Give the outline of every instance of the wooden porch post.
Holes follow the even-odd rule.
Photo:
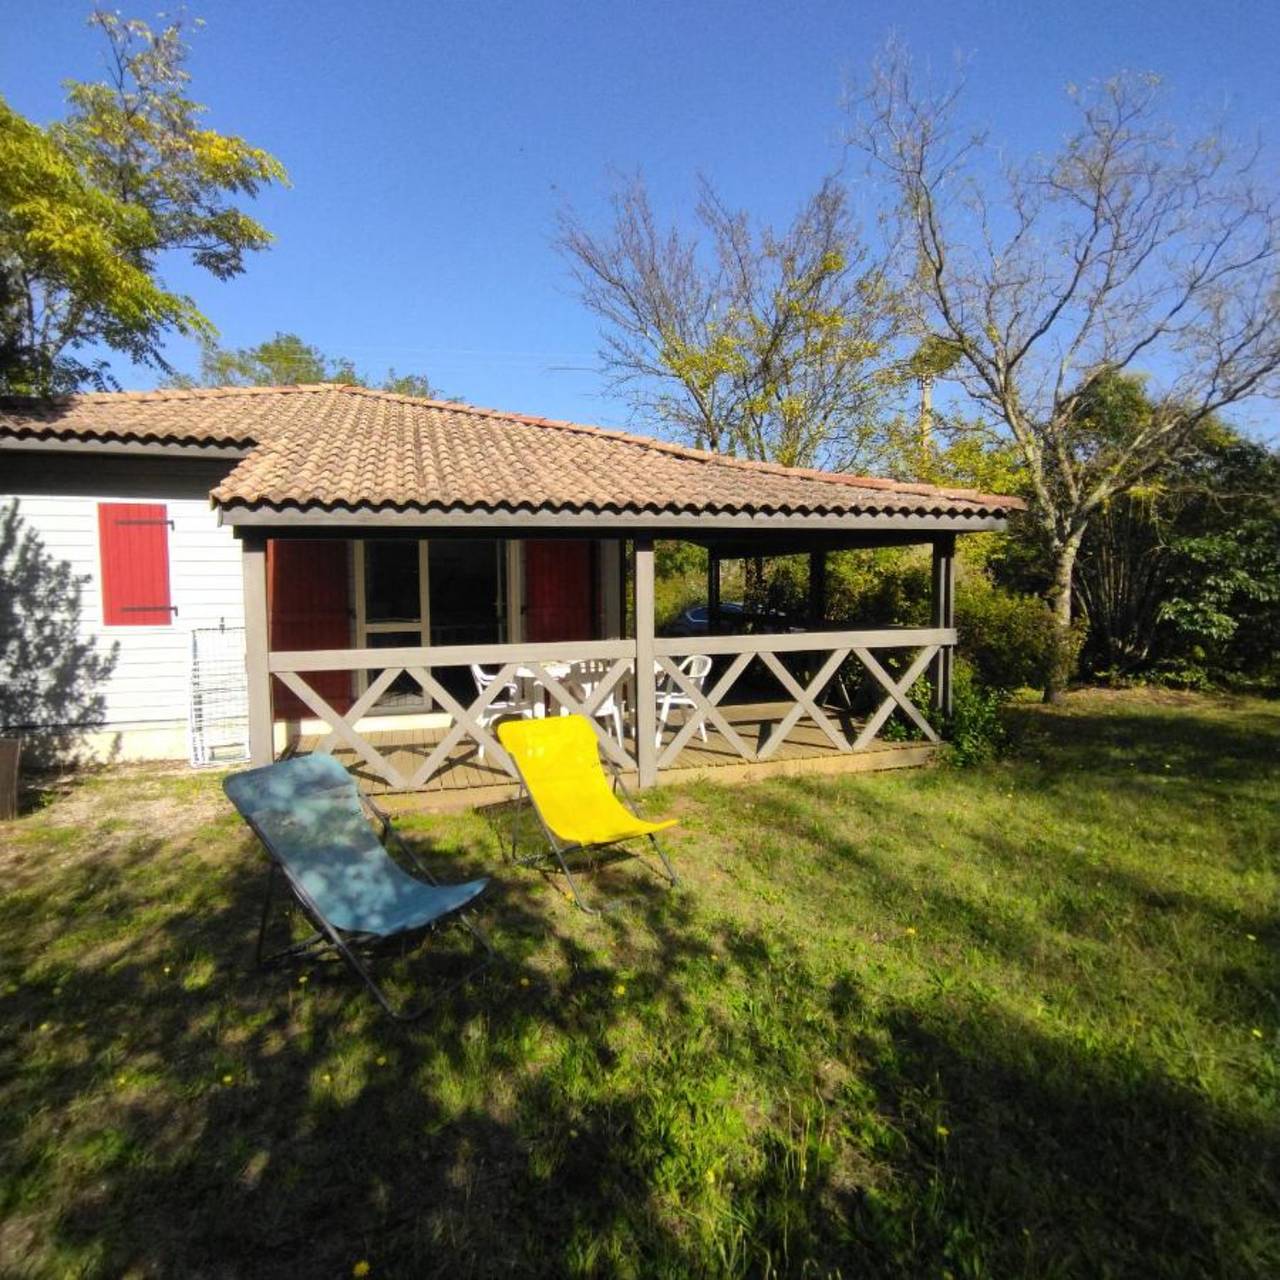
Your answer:
[[[718,634],[721,618],[721,562],[718,552],[712,548],[708,548],[707,581],[708,629],[710,634]]]
[[[602,638],[610,639],[621,638],[625,631],[625,560],[622,541],[618,539],[604,539],[600,543],[601,608]]]
[[[932,577],[932,624],[936,627],[954,628],[955,550],[955,534],[936,535],[933,542]],[[933,660],[931,675],[933,686],[932,707],[946,716],[952,715],[953,706],[952,676],[954,656],[952,646],[944,645]]]
[[[642,788],[654,785],[657,779],[656,724],[656,686],[654,668],[654,636],[655,616],[653,540],[651,536],[638,535],[634,543],[635,571],[636,717],[638,784]]]
[[[248,727],[250,762],[254,767],[272,764],[274,754],[271,687],[268,666],[269,647],[266,539],[247,531],[242,537],[242,575],[244,598]]]
[[[809,556],[809,593],[808,608],[810,629],[815,630],[821,629],[825,620],[827,589],[827,553],[822,550],[811,552]]]

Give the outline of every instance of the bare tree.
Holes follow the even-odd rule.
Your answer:
[[[754,228],[745,212],[729,210],[706,181],[701,182],[695,217],[708,243],[657,223],[642,179],[621,184],[612,197],[612,224],[605,232],[590,231],[573,213],[563,213],[557,245],[569,264],[583,301],[602,323],[601,360],[613,390],[623,395],[638,414],[657,419],[677,436],[699,447],[792,465],[853,469],[873,461],[881,410],[905,377],[893,358],[902,313],[879,265],[858,238],[843,187],[833,179],[825,180],[784,233]]]
[[[1280,223],[1275,195],[1258,181],[1260,151],[1234,148],[1218,130],[1184,141],[1165,120],[1157,78],[1126,74],[1070,93],[1079,121],[1054,154],[992,165],[986,135],[963,134],[955,117],[962,84],[941,90],[916,82],[906,52],[891,44],[852,107],[851,139],[893,183],[902,251],[917,319],[958,357],[950,372],[973,398],[1008,428],[1026,463],[1037,518],[1053,550],[1051,595],[1064,659],[1045,697],[1052,699],[1066,680],[1076,556],[1091,517],[1113,497],[1127,492],[1190,445],[1205,418],[1252,395],[1275,392],[1280,364]],[[1151,410],[1115,431],[1098,434],[1078,408],[1099,378],[1125,370],[1147,373]]]

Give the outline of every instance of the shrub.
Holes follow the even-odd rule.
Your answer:
[[[957,661],[953,674],[953,713],[942,729],[950,744],[949,760],[954,764],[965,766],[983,763],[999,757],[1008,748],[1008,736],[1001,717],[1001,708],[1006,698],[999,690],[983,687],[976,678],[973,668],[963,661]]]
[[[1044,687],[1056,649],[1056,629],[1051,611],[1045,602],[1035,597],[1016,594],[992,584],[984,575],[967,575],[957,584],[956,613],[960,655],[972,666],[976,683],[990,690],[1012,691],[1024,687]],[[1070,670],[1074,668],[1077,645],[1073,653],[1064,656]]]

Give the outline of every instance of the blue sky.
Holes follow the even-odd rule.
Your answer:
[[[625,422],[626,406],[607,397],[594,367],[596,324],[571,294],[563,264],[550,247],[557,209],[568,200],[586,217],[603,217],[610,170],[644,170],[661,211],[678,216],[692,205],[695,174],[705,172],[730,200],[768,219],[785,220],[822,175],[841,163],[839,102],[845,78],[860,73],[889,30],[897,30],[918,57],[945,67],[958,52],[969,57],[969,112],[1017,149],[1051,146],[1068,121],[1062,87],[1127,68],[1159,71],[1171,81],[1178,113],[1189,126],[1223,111],[1236,131],[1263,130],[1273,165],[1280,135],[1280,5],[1270,0],[1082,0],[917,2],[762,0],[669,3],[545,0],[505,3],[392,0],[207,0],[189,9],[208,23],[194,39],[194,95],[211,106],[209,123],[273,150],[289,167],[294,187],[261,198],[254,210],[279,239],[241,278],[223,285],[180,265],[167,270],[169,282],[193,293],[229,345],[249,345],[283,328],[371,370],[423,371],[448,392],[480,404],[609,424]],[[87,0],[0,0],[0,89],[16,109],[44,123],[61,113],[61,78],[95,76],[103,65],[99,40],[86,26]],[[1274,408],[1260,403],[1237,417],[1270,433]],[[127,386],[153,386],[154,374],[124,367],[117,374]],[[194,368],[196,350],[176,341],[170,353],[178,367]],[[156,4],[124,11],[153,20]]]

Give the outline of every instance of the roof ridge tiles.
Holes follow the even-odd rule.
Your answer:
[[[1007,506],[1022,505],[1019,499],[1010,500],[1010,495],[993,495],[969,488],[931,485],[918,482],[902,482],[887,478],[798,467],[713,452],[612,428],[514,412],[462,402],[412,396],[349,384],[315,384],[335,387],[341,391],[381,399],[412,403],[429,407],[611,439],[704,463],[739,467],[763,473],[817,480],[846,486],[889,490],[920,496],[935,496],[971,502],[997,501]]]
[[[173,388],[128,392],[92,392],[46,400],[0,397],[0,435],[56,439],[248,445],[248,455],[214,491],[215,501],[271,502],[288,492],[307,490],[309,503],[323,507],[346,485],[357,502],[382,506],[393,493],[411,491],[418,501],[432,488],[446,505],[488,504],[518,497],[539,508],[718,511],[948,510],[956,507],[1005,511],[1025,508],[1024,500],[965,488],[930,485],[739,458],[614,428],[333,382],[261,387]],[[567,498],[568,476],[582,491]],[[488,425],[467,430],[467,419]]]

